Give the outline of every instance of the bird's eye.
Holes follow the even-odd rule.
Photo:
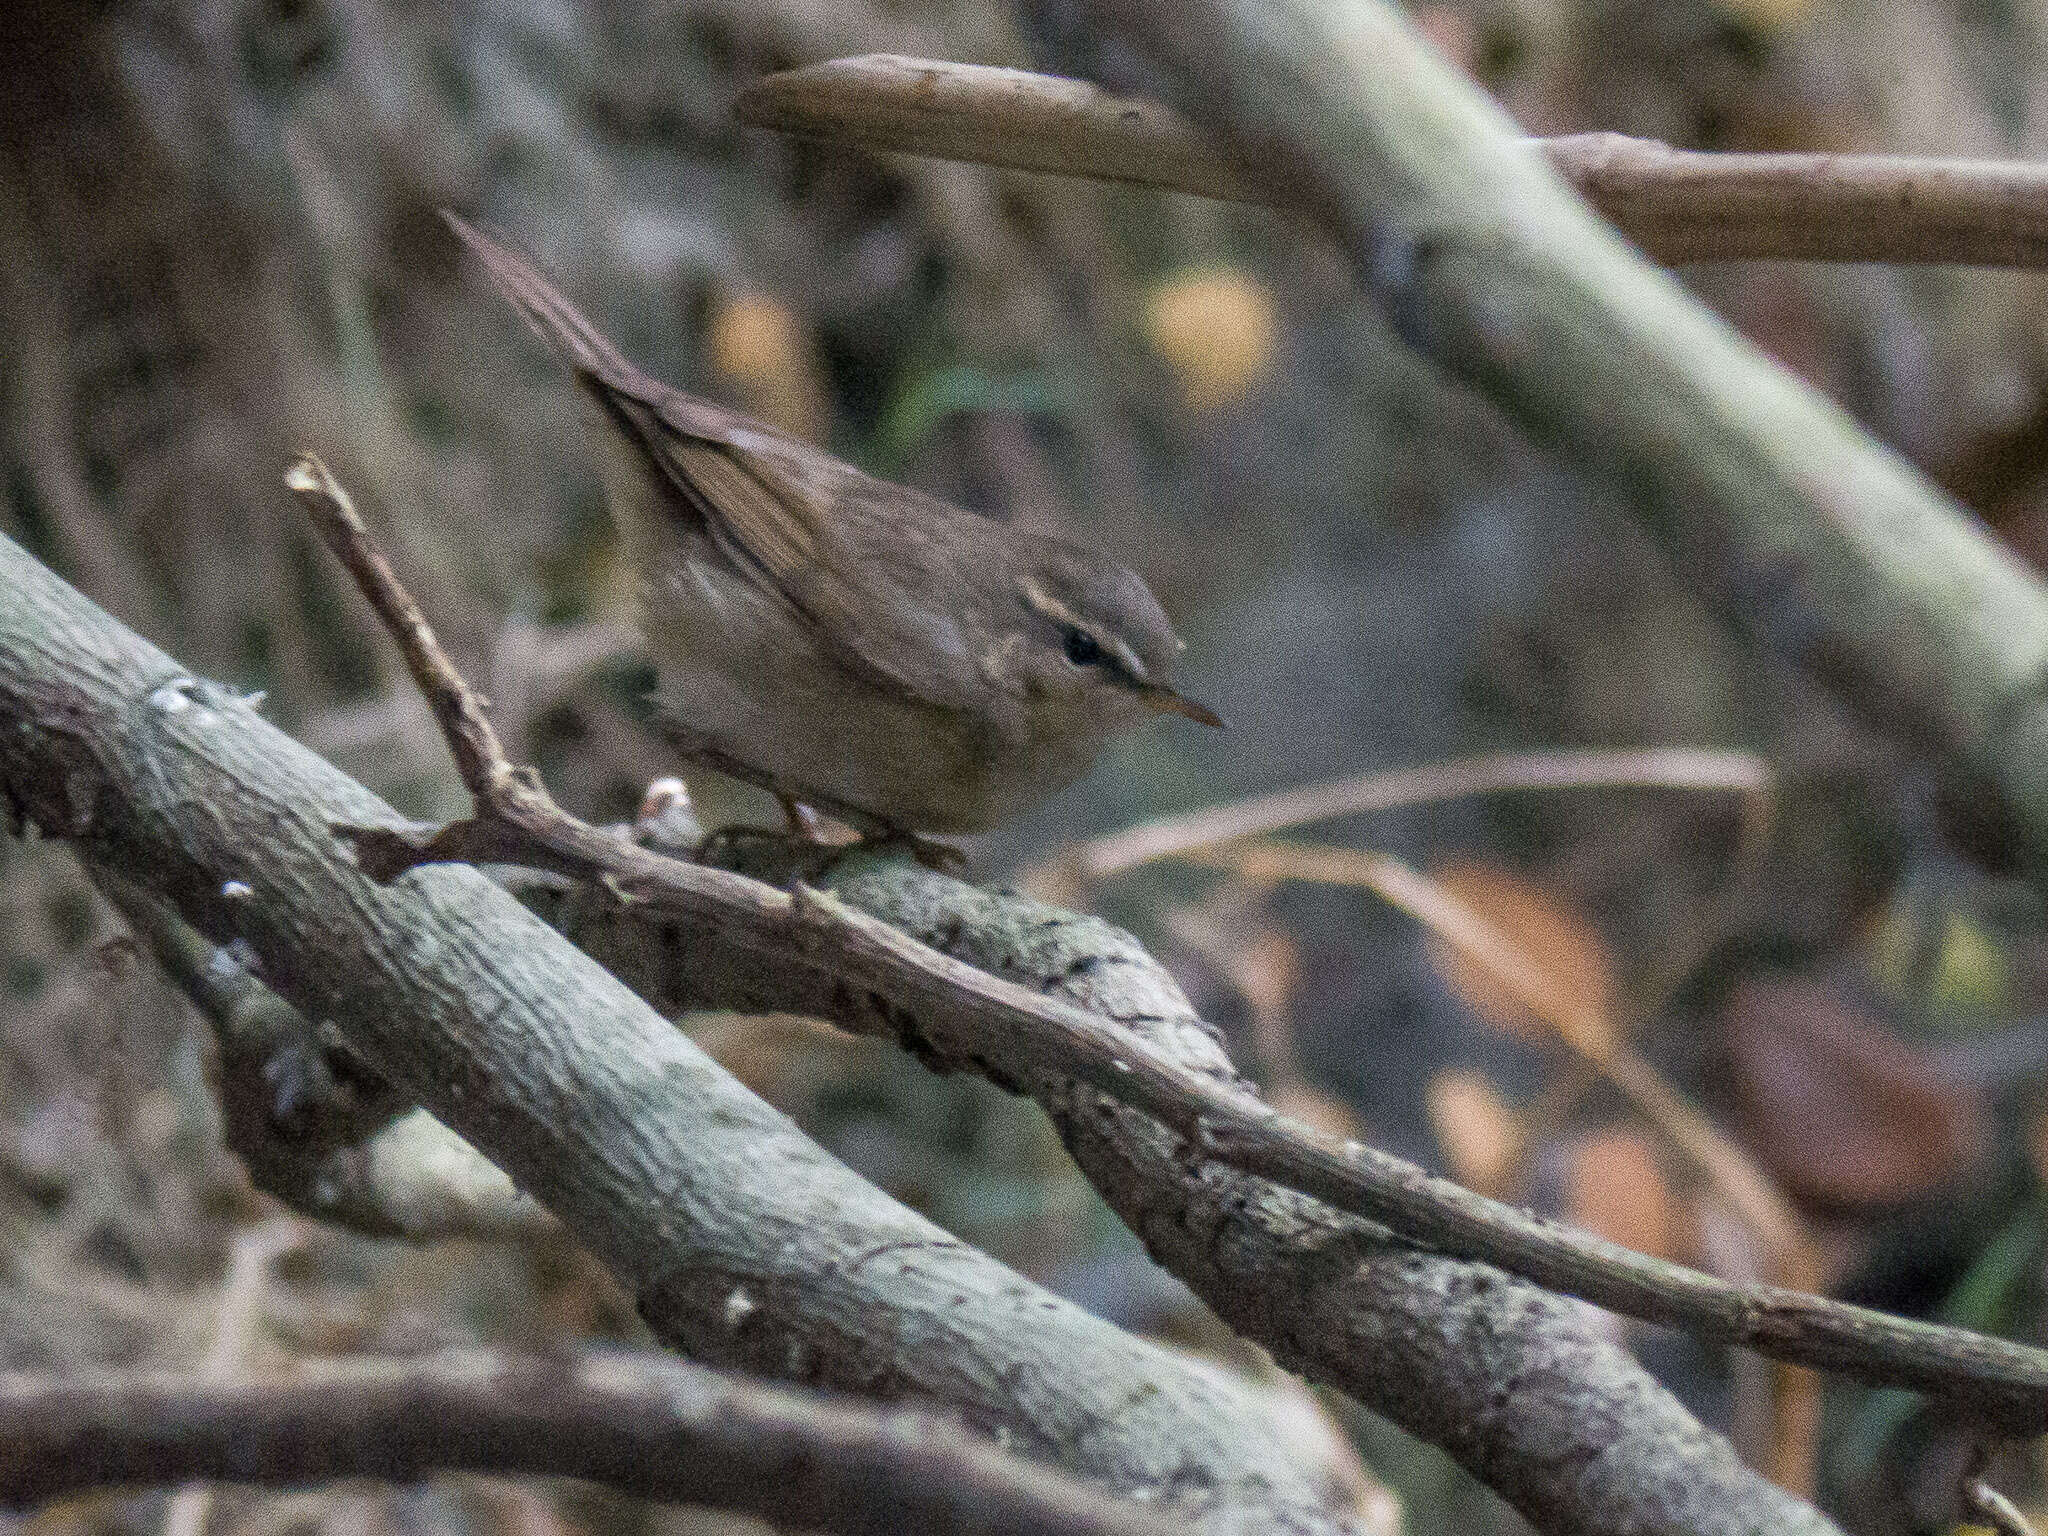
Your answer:
[[[1095,638],[1077,627],[1070,627],[1065,630],[1063,644],[1064,654],[1069,662],[1078,667],[1084,667],[1099,664],[1104,658],[1102,647]]]

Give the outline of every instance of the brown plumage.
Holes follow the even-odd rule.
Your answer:
[[[790,795],[874,828],[975,831],[1021,809],[1084,771],[1106,736],[1162,709],[1220,724],[1162,680],[1180,643],[1142,581],[1131,571],[1070,542],[1008,527],[908,488],[882,481],[763,423],[680,392],[639,372],[524,260],[449,213],[447,222],[529,324],[570,367],[586,398],[611,501],[640,579],[642,622],[661,669],[663,705],[706,754]]]

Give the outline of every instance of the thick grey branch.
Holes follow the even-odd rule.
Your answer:
[[[435,865],[378,886],[345,859],[331,826],[398,824],[389,807],[270,727],[241,700],[190,678],[3,539],[0,546],[0,786],[21,811],[155,888],[215,939],[245,939],[278,994],[335,1027],[378,1067],[510,1172],[631,1284],[656,1333],[699,1354],[784,1376],[948,1403],[1050,1459],[1128,1492],[1192,1501],[1206,1530],[1335,1531],[1346,1525],[1242,1393],[1051,1298],[859,1182],[740,1088],[627,991],[472,869]],[[1076,1089],[1052,1105],[1084,1166],[1150,1246],[1249,1335],[1444,1444],[1552,1529],[1579,1531],[1831,1530],[1819,1516],[1756,1478],[1568,1304],[1484,1267],[1416,1253],[1377,1229],[1218,1166],[1185,1173],[1178,1137],[1100,1094]],[[964,947],[985,966],[1059,975],[1056,991],[1218,1076],[1230,1072],[1218,1045],[1186,1008],[1135,943],[1096,921],[1049,913],[1012,927],[1023,909],[963,886],[878,885],[872,901],[908,931]],[[781,1007],[819,983],[785,942],[776,963],[707,911],[634,928],[639,974],[673,998],[694,990]],[[721,871],[703,870],[748,892],[778,893]]]
[[[635,1496],[746,1512],[788,1527],[858,1536],[895,1536],[906,1529],[958,1536],[1168,1536],[1176,1527],[1156,1514],[1010,1456],[930,1414],[839,1403],[661,1357],[614,1355],[569,1360],[471,1353],[411,1362],[374,1360],[306,1362],[278,1380],[212,1381],[186,1374],[103,1371],[55,1379],[0,1377],[0,1503],[19,1506],[89,1489],[206,1480],[285,1486],[348,1476],[407,1481],[448,1470],[583,1478]]]
[[[1814,1516],[1741,1471],[1723,1443],[1698,1427],[1624,1356],[1592,1339],[1573,1339],[1572,1317],[1532,1291],[1522,1298],[1505,1349],[1482,1355],[1470,1348],[1407,1362],[1396,1383],[1440,1373],[1443,1358],[1477,1369],[1453,1383],[1438,1380],[1421,1401],[1403,1401],[1379,1382],[1377,1397],[1458,1450],[1533,1512],[1574,1528],[1701,1528],[1705,1520],[1788,1520]],[[690,949],[698,959],[727,954],[748,978],[771,977],[784,993],[803,991],[792,979],[830,988],[823,1014],[878,1022],[907,1043],[920,1044],[918,1010],[939,1010],[935,1040],[943,1039],[949,1000],[1005,1003],[1021,1017],[1065,1028],[1085,1042],[1103,1033],[1087,1010],[1048,1005],[964,967],[888,944],[865,951],[847,941],[890,931],[816,898],[798,902],[734,875],[621,847],[602,863],[606,899],[642,900],[657,892],[682,922],[703,925]],[[1301,1287],[1326,1292],[1331,1254],[1342,1255],[1337,1281],[1393,1280],[1373,1307],[1343,1297],[1324,1329],[1355,1344],[1361,1322],[1384,1342],[1390,1312],[1401,1316],[1406,1334],[1420,1321],[1433,1332],[1473,1307],[1497,1313],[1501,1277],[1444,1260],[1423,1260],[1430,1285],[1400,1271],[1413,1256],[1377,1228],[1335,1214],[1292,1192],[1266,1189],[1232,1171],[1215,1181],[1229,1187],[1226,1212],[1261,1203],[1266,1218],[1243,1235],[1263,1241],[1257,1308],[1246,1314],[1231,1291],[1207,1293],[1254,1336],[1347,1386],[1362,1382],[1347,1348],[1335,1362],[1289,1329],[1310,1312]],[[439,835],[494,838],[519,833],[529,821],[554,855],[578,863],[594,857],[581,846],[614,841],[559,816],[538,784],[510,767],[415,607],[376,555],[337,487],[317,485],[317,465],[295,470],[295,488],[327,510],[386,614],[407,620],[394,626],[463,759],[464,778],[479,790],[482,819]],[[1154,1220],[1162,1192],[1174,1206],[1178,1237],[1189,1233],[1185,1196],[1190,1179],[1221,1170],[1181,1168],[1183,1144],[1203,1155],[1202,1136],[1182,1137],[1109,1097],[1036,1070],[1043,1098],[1058,1112],[1071,1098],[1084,1112],[1062,1124],[1077,1149],[1092,1139],[1134,1166],[1138,1191],[1134,1225],[1182,1266],[1202,1258],[1213,1271],[1217,1241],[1210,1221],[1196,1253],[1181,1252]],[[1131,1029],[1131,1052],[1151,1057],[1150,1023],[1164,1024],[1168,1043],[1184,1048],[1196,1038],[1214,1054],[1206,1072],[1230,1080],[1228,1062],[1182,1002],[1168,1015],[1116,1014]],[[1628,1474],[1599,1480],[1558,1476],[1553,1451],[1559,1424],[1588,1421],[1598,1438],[1587,1449]],[[177,678],[150,693],[143,710],[220,728],[222,716],[204,686]],[[55,801],[37,797],[47,782],[29,775],[22,796],[47,825],[53,813],[89,846],[106,832],[95,815],[80,816],[76,782]],[[641,1305],[658,1328],[669,1317],[711,1322],[702,1286],[642,1288]],[[1560,1392],[1524,1391],[1503,1408],[1497,1382],[1527,1379],[1534,1360],[1554,1360],[1570,1354],[1576,1367]],[[1170,1060],[1147,1063],[1230,1117],[1240,1108]],[[217,896],[246,919],[260,886],[236,875],[220,885]],[[759,1309],[750,1291],[735,1285],[719,1311],[728,1329]],[[1298,1305],[1277,1316],[1266,1309],[1266,1295],[1292,1283]],[[1470,1389],[1459,1413],[1442,1418],[1446,1384]],[[535,1112],[527,1097],[498,1094],[499,1104],[524,1118]],[[1376,1249],[1395,1261],[1376,1277],[1368,1261]],[[1130,1065],[1106,1058],[1086,1070],[1120,1073]],[[1102,956],[1060,972],[1063,982],[1085,974]],[[874,991],[872,963],[881,959],[888,990]],[[452,1097],[458,1112],[470,1111],[458,1080]],[[343,992],[330,980],[326,996],[339,1009]],[[1033,925],[1041,934],[1062,925],[1056,917]],[[485,1148],[513,1163],[497,1141]],[[999,1080],[1018,1081],[977,1062]],[[1587,1414],[1589,1402],[1610,1411]]]
[[[537,1196],[631,1288],[656,1334],[702,1358],[882,1397],[918,1396],[957,1408],[973,1425],[1127,1495],[1150,1494],[1210,1530],[1343,1531],[1348,1521],[1262,1415],[1257,1396],[1131,1337],[1037,1288],[860,1181],[743,1089],[625,987],[472,868],[437,865],[379,886],[351,863],[333,824],[400,825],[390,807],[264,722],[247,703],[188,674],[81,598],[9,541],[0,543],[0,792],[38,825],[162,895],[214,942],[245,941],[267,986],[324,1025]]]
[[[814,931],[842,982],[874,987],[865,1030],[899,1039],[931,1061],[1019,1084],[1041,1101],[1057,1096],[1053,1085],[1071,1078],[1144,1112],[1180,1136],[1194,1154],[1316,1197],[1335,1209],[1380,1222],[1428,1249],[1496,1264],[1512,1273],[1629,1315],[1682,1328],[1703,1339],[1892,1385],[1946,1392],[1968,1411],[2031,1432],[2048,1423],[2048,1352],[1966,1330],[1923,1323],[1776,1287],[1742,1287],[1501,1204],[1361,1143],[1337,1146],[1254,1101],[1245,1084],[1195,1073],[1151,1049],[1135,1050],[1080,1008],[1058,1013],[968,963],[929,978],[921,994],[905,985],[905,936],[895,927],[825,895]]]
[[[1129,1093],[1140,1055],[1173,1064],[1236,1105],[1228,1121],[1266,1114],[1172,980],[1135,940],[1103,921],[978,888],[911,865],[854,853],[819,875],[803,854],[752,847],[748,869],[772,880],[803,872],[867,922],[812,929],[812,945],[842,946],[851,932],[907,935],[975,968],[942,1004],[892,981],[885,1000],[832,968],[790,964],[775,972],[696,940],[703,917],[585,887],[563,894],[555,917],[569,933],[666,1012],[713,1006],[810,1011],[893,1036],[941,1069],[967,1070],[1030,1093],[1050,1113],[1090,1180],[1161,1261],[1236,1327],[1312,1379],[1340,1387],[1450,1450],[1549,1529],[1682,1531],[1827,1530],[1826,1521],[1737,1465],[1724,1440],[1700,1428],[1623,1353],[1600,1341],[1581,1308],[1513,1281],[1491,1267],[1417,1251],[1377,1226],[1207,1160],[1161,1123],[1075,1081],[1072,1071]],[[1077,1014],[1085,1033],[1127,1033],[1126,1074],[1112,1050],[1091,1066],[1068,1044],[1035,1034],[1046,1018]],[[1053,1007],[1022,1008],[1018,987],[1000,987],[1008,1008],[980,1006],[990,975],[1016,983]],[[1186,1124],[1186,1100],[1167,1113]]]

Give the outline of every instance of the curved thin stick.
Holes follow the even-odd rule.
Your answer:
[[[1757,841],[1771,814],[1769,765],[1752,752],[1691,748],[1558,750],[1494,754],[1420,767],[1356,775],[1149,821],[1091,842],[1062,857],[1086,883],[1103,881],[1145,863],[1241,838],[1266,835],[1306,823],[1505,791],[1613,788],[1652,788],[1734,793],[1743,797],[1745,846]]]

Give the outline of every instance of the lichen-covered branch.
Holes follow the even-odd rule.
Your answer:
[[[878,1397],[918,1397],[954,1408],[973,1426],[1127,1496],[1149,1495],[1205,1530],[1339,1533],[1351,1523],[1262,1412],[1258,1397],[1083,1313],[898,1205],[833,1160],[733,1080],[640,999],[473,868],[437,865],[380,886],[353,864],[334,824],[401,825],[389,806],[265,722],[248,702],[193,677],[86,601],[10,542],[0,545],[0,801],[159,895],[216,944],[241,940],[266,985],[305,1014],[329,1024],[383,1076],[476,1146],[544,1204],[630,1288],[657,1336],[711,1362]]]
[[[656,1333],[694,1353],[770,1374],[952,1404],[973,1423],[1123,1492],[1186,1500],[1205,1530],[1341,1531],[1348,1523],[1244,1394],[1054,1299],[865,1186],[739,1087],[642,1002],[473,869],[435,865],[379,886],[351,864],[332,827],[400,824],[388,806],[263,722],[246,702],[191,678],[3,539],[0,543],[0,787],[22,815],[132,874],[216,941],[243,939],[278,994],[334,1026],[374,1065],[509,1172],[630,1284]],[[1571,1304],[1479,1265],[1417,1253],[1378,1228],[1219,1167],[1188,1171],[1175,1134],[1089,1089],[1051,1106],[1085,1167],[1162,1260],[1283,1356],[1443,1443],[1552,1531],[1832,1530],[1818,1514],[1756,1478]],[[969,886],[882,880],[871,900],[908,931],[963,948],[990,970],[1041,969],[1069,997],[1221,1076],[1230,1070],[1212,1036],[1184,1008],[1155,1008],[1163,978],[1134,942],[1095,920],[1044,912],[1018,928],[1020,908]],[[797,996],[814,969],[775,965],[703,915],[633,927],[638,976],[669,995]],[[596,886],[568,899],[615,902]]]

